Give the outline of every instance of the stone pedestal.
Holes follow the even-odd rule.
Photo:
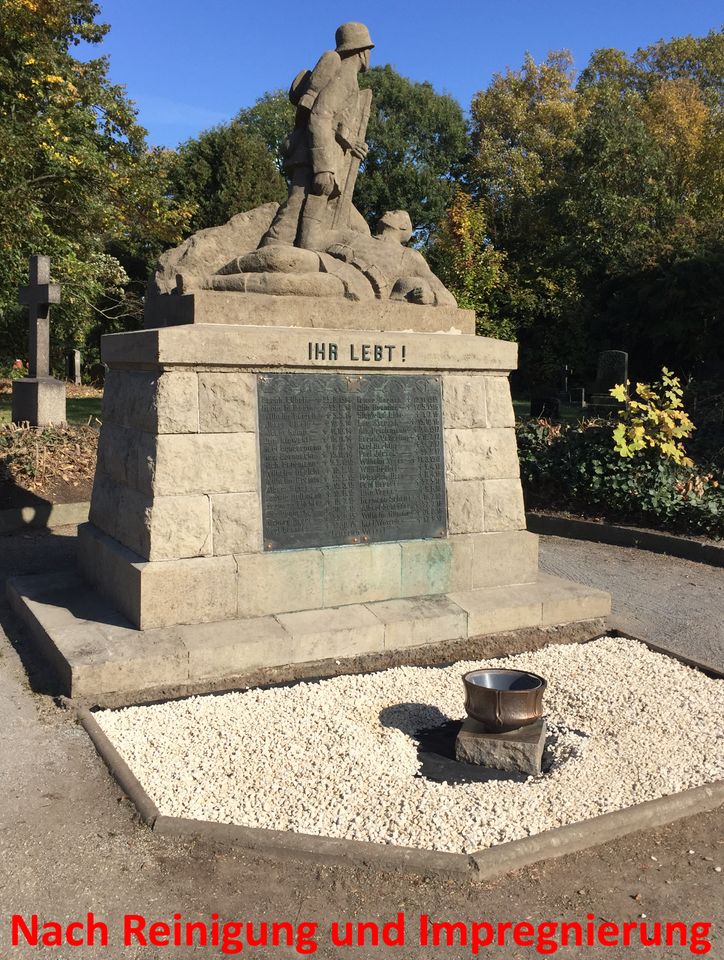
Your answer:
[[[97,470],[91,503],[90,524],[80,530],[80,565],[88,578],[139,628],[257,616],[535,582],[537,574],[537,538],[526,531],[508,376],[516,361],[516,344],[467,335],[377,332],[196,323],[104,337],[103,355],[110,367],[105,388]],[[269,372],[358,372],[370,375],[430,374],[441,380],[447,503],[447,537],[423,539],[266,551],[263,534],[257,413],[257,378]],[[436,309],[417,308],[423,323]]]
[[[28,423],[32,426],[58,425],[66,422],[66,388],[64,383],[51,377],[33,378],[14,379],[12,386],[12,422],[17,423]]]
[[[320,671],[320,663],[356,658],[422,657],[404,651],[453,645],[459,658],[474,648],[498,653],[542,644],[566,631],[581,640],[601,632],[610,609],[609,595],[538,573],[538,537],[526,531],[508,375],[516,365],[517,345],[474,336],[472,312],[381,301],[363,304],[328,299],[322,306],[302,299],[206,293],[176,298],[189,323],[170,316],[166,297],[165,326],[103,337],[102,354],[108,369],[89,522],[79,529],[79,562],[86,583],[45,575],[16,580],[7,588],[16,610],[56,662],[66,692],[93,698],[167,691],[222,684],[255,670]],[[277,374],[323,377],[332,373],[363,399],[361,380],[381,379],[372,392],[407,391],[406,377],[422,378],[435,403],[426,405],[412,434],[396,429],[386,434],[379,497],[403,497],[408,514],[417,515],[415,482],[389,487],[383,472],[400,457],[427,479],[436,474],[434,524],[420,507],[420,524],[379,526],[364,537],[331,539],[308,522],[303,547],[265,535],[262,460],[271,443],[296,443],[296,434],[274,432],[279,423],[288,423],[289,408],[281,404],[269,420],[265,388]],[[320,441],[340,464],[361,449],[340,443],[330,420],[312,441],[297,413],[302,438],[300,459],[286,466],[285,488],[302,507],[316,498],[310,479]],[[325,503],[344,518],[344,494],[327,478]],[[427,425],[435,423],[434,455],[425,444]],[[367,428],[364,438],[376,459],[376,433]],[[478,640],[496,634],[510,639],[491,647]],[[399,418],[399,407],[390,399],[383,416]]]
[[[476,720],[468,717],[464,722],[456,738],[456,758],[461,761],[505,771],[516,772],[534,776],[541,773],[542,758],[546,739],[546,724],[543,718],[519,729],[502,733],[492,733]]]

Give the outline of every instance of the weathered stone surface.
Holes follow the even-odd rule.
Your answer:
[[[321,549],[292,551],[278,551],[267,553],[238,555],[236,559],[238,570],[238,608],[240,617],[255,617],[275,613],[323,607],[322,580],[323,562]]]
[[[144,558],[150,560],[171,560],[210,555],[212,550],[210,498],[202,495],[195,496],[178,496],[156,497],[151,505],[146,508],[142,519],[147,531],[148,547],[147,554],[138,550]]]
[[[261,527],[261,512],[258,494],[254,492],[238,494],[219,494],[211,496],[213,532],[213,551],[215,555],[250,553],[262,550]]]
[[[196,433],[199,429],[199,416],[197,375],[190,371],[172,371],[160,374],[153,371],[110,370],[105,380],[102,413],[102,422],[149,433]]]
[[[59,425],[66,422],[66,388],[64,383],[51,377],[26,377],[12,381],[12,423],[28,423],[33,426]]]
[[[97,528],[133,551],[143,559],[147,556],[149,545],[148,529],[145,522],[145,513],[151,501],[142,494],[120,483],[100,470],[96,470],[89,514],[89,519]]]
[[[488,532],[511,530],[524,530],[526,526],[524,504],[521,483],[518,479],[510,480],[484,480],[484,529]]]
[[[101,427],[98,445],[97,460],[97,470],[115,482],[135,489],[139,488],[139,432],[105,419]]]
[[[539,572],[538,581],[543,590],[542,625],[553,625],[610,616],[611,611],[611,595],[588,586],[565,580]]]
[[[472,580],[474,556],[474,540],[472,535],[453,535],[448,537],[447,542],[450,546],[452,553],[451,558],[449,591],[468,590],[472,589]]]
[[[349,605],[345,607],[280,614],[276,618],[292,638],[292,657],[290,662],[300,662],[359,655],[383,650],[385,628],[381,621],[365,607],[360,605]]]
[[[289,662],[292,645],[290,636],[274,617],[260,617],[244,620],[229,620],[216,623],[181,627],[178,632],[181,641],[188,654],[188,678],[191,682],[205,679],[226,678],[257,668]]]
[[[203,372],[198,374],[199,400],[199,424],[201,432],[213,433],[230,432],[252,432],[256,430],[256,377],[252,374],[233,371],[227,372]]]
[[[521,773],[530,776],[536,776],[540,774],[547,733],[546,723],[544,718],[522,728],[504,733],[490,733],[477,721],[469,717],[464,722],[456,738],[455,751],[457,760],[499,770]]]
[[[283,329],[271,326],[247,327],[216,323],[195,324],[107,335],[102,338],[103,359],[110,364],[147,364],[249,367],[263,369],[307,367],[363,370],[367,373],[395,370],[445,370],[508,371],[516,367],[517,344],[482,337],[462,335],[449,336],[385,331],[384,338],[348,329],[345,320],[356,320],[356,312],[370,312],[368,305],[345,302],[334,306],[334,311],[328,315],[329,325],[315,329],[312,338],[309,330],[287,327]],[[309,341],[339,344],[338,359],[309,361]],[[383,359],[378,363],[362,362],[359,347],[365,343],[392,346],[392,359],[388,361],[388,350],[383,350]],[[403,307],[414,312],[423,308],[391,302],[379,305],[380,317]],[[287,306],[287,323],[295,321]],[[446,308],[434,308],[435,316]],[[357,348],[353,357],[350,348],[351,344]]]
[[[152,326],[155,316],[153,309],[156,305],[153,299],[162,294],[170,294],[176,287],[176,276],[180,273],[199,277],[214,273],[235,258],[246,252],[255,250],[278,209],[278,203],[269,203],[249,211],[236,215],[224,225],[198,231],[177,247],[164,252],[159,259],[147,290],[146,326]]]
[[[484,531],[483,494],[483,482],[478,480],[457,481],[451,480],[446,484],[447,494],[448,530],[450,534],[478,533]]]
[[[470,537],[473,544],[472,589],[509,584],[530,583],[536,581],[538,566],[538,537],[524,530],[481,534]]]
[[[324,564],[323,587],[323,606],[328,607],[386,599],[400,596],[401,586],[401,549],[399,543],[377,543],[345,546],[325,547],[321,549]]]
[[[84,575],[137,627],[144,629],[175,624],[204,622],[234,618],[237,614],[236,565],[232,557],[204,557],[156,562],[146,562],[137,554],[97,529],[90,523],[79,528],[79,562]]]
[[[443,409],[444,427],[449,428],[462,428],[483,427],[487,426],[485,386],[486,378],[479,375],[473,376],[463,376],[451,375],[445,377],[443,381]]]
[[[402,559],[402,573],[401,596],[407,597],[440,594],[450,590],[453,577],[453,557],[454,549],[449,540],[421,540],[401,541]]]
[[[450,594],[450,599],[468,614],[468,637],[475,637],[540,625],[542,617],[542,593],[536,584],[519,585],[499,587],[491,587],[464,592],[455,592]]]
[[[488,479],[505,479],[519,477],[519,464],[514,430],[507,428],[477,429],[448,429],[444,430],[446,452],[447,472],[450,479],[455,480]]]
[[[210,290],[200,290],[181,295],[160,296],[152,305],[155,315],[154,327],[191,324],[202,324],[329,329],[352,331],[408,331],[475,335],[475,312],[454,307],[427,307],[399,301],[365,300],[360,296],[360,303],[349,298],[349,280],[347,276],[348,299],[322,298],[296,296],[292,302],[289,297],[258,293],[247,293]],[[363,282],[362,274],[340,261],[335,261],[340,265],[335,274],[345,282],[344,268],[351,270]],[[506,352],[515,357],[516,344],[507,344]]]
[[[372,604],[367,607],[385,626],[385,637],[384,646],[387,650],[404,648],[459,639],[467,636],[467,617],[465,612],[445,596],[390,600]]]
[[[487,426],[492,428],[505,427],[513,427],[515,423],[515,417],[508,377],[485,377],[487,420]]]
[[[155,496],[200,493],[250,492],[257,489],[257,456],[255,435],[251,433],[221,433],[214,434],[161,435],[157,439],[155,464],[153,464],[152,488]]]

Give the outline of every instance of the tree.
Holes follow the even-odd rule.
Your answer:
[[[147,150],[144,130],[136,123],[135,112],[122,87],[109,83],[106,58],[79,61],[70,52],[78,43],[99,43],[109,27],[95,22],[100,8],[89,0],[0,0],[0,196],[0,332],[5,348],[22,357],[26,349],[26,325],[17,301],[17,286],[27,281],[27,258],[32,252],[51,255],[54,278],[63,284],[63,304],[54,312],[53,339],[58,343],[82,345],[92,325],[106,314],[115,317],[137,312],[127,295],[127,276],[118,258],[107,251],[112,239],[120,249],[151,256],[164,245],[178,240],[191,211],[170,201],[167,195],[167,152]]]
[[[505,277],[503,256],[495,250],[489,240],[485,215],[480,201],[473,200],[465,191],[457,186],[453,200],[428,249],[428,257],[431,267],[456,297],[459,307],[474,310],[476,314],[476,329],[479,334],[509,340],[515,339],[515,332],[509,319],[496,312],[494,305],[495,294]]]
[[[287,193],[285,183],[267,147],[260,137],[249,132],[237,121],[217,126],[186,142],[179,148],[177,161],[172,177],[175,197],[196,208],[189,227],[192,231],[225,223],[234,215],[270,201],[283,202]]]
[[[575,84],[569,54],[552,54],[540,65],[527,56],[520,71],[506,71],[472,100],[473,156],[466,175],[469,189],[481,203],[487,226],[487,239],[505,258],[505,270],[492,302],[492,320],[508,317],[517,333],[528,381],[548,381],[564,361],[591,380],[596,349],[613,346],[628,349],[638,375],[647,377],[675,358],[684,373],[724,378],[722,336],[724,200],[724,33],[714,30],[704,38],[684,37],[638,50],[633,56],[613,49],[596,50]]]
[[[372,110],[367,131],[368,155],[362,166],[355,190],[355,203],[372,225],[386,210],[406,209],[422,241],[442,218],[455,193],[455,182],[467,153],[467,137],[465,123],[460,105],[450,96],[436,93],[429,83],[416,83],[398,74],[390,65],[372,68],[360,77],[360,86],[371,88],[373,95]]]
[[[265,144],[279,171],[283,170],[283,145],[294,125],[295,109],[289,99],[287,92],[279,90],[264,93],[252,107],[244,108],[237,114],[235,121],[244,131],[260,140]]]

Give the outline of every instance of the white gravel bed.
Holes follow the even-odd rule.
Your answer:
[[[454,852],[470,852],[585,819],[724,778],[724,684],[631,640],[606,637],[584,645],[557,645],[503,659],[460,663],[447,667],[400,667],[369,675],[352,675],[287,687],[203,696],[158,705],[95,713],[95,717],[164,815]],[[547,773],[521,782],[503,780],[480,783],[437,783],[420,776],[415,731],[464,717],[463,673],[478,666],[504,666],[531,670],[549,679],[544,704],[548,726]]]

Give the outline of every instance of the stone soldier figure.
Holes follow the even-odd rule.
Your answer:
[[[289,198],[278,212],[260,245],[285,244],[311,249],[322,249],[331,227],[343,227],[369,234],[369,229],[363,217],[350,203],[358,163],[367,155],[365,136],[370,100],[369,91],[360,92],[357,74],[367,70],[373,45],[367,26],[350,21],[336,30],[336,50],[324,53],[313,70],[300,73],[292,84],[289,97],[296,107],[295,127],[287,141],[285,156],[285,168],[290,178]]]

